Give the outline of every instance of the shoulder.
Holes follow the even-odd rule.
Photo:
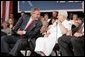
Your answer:
[[[41,26],[43,25],[41,21],[40,20],[36,20],[36,23]]]
[[[64,23],[63,24],[73,25],[71,24],[73,23],[69,20],[66,20],[62,22]]]
[[[29,20],[30,16],[29,15],[25,15],[20,17],[23,19],[27,19],[28,18]]]

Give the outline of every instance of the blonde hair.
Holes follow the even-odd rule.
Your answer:
[[[58,13],[58,14],[63,15],[66,19],[68,15],[67,11],[63,10],[59,10]]]

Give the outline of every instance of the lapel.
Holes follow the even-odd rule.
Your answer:
[[[26,25],[24,26],[26,26],[30,19],[30,17],[27,17],[25,21]]]
[[[29,21],[30,19],[30,17],[26,17],[24,21],[23,19],[23,24],[22,25],[23,29],[22,29],[23,31]]]

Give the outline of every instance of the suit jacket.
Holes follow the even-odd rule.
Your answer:
[[[39,33],[42,26],[42,24],[40,20],[35,20],[31,26],[30,26],[29,30],[26,30],[26,34],[25,35],[24,34],[25,38],[30,38],[37,37],[35,36]],[[22,17],[20,17],[18,21],[12,30],[14,35],[17,35],[17,33],[16,33],[18,29],[23,30],[24,30],[24,29],[26,26],[30,18],[29,16],[24,16],[24,18]]]

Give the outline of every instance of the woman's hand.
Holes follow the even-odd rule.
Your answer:
[[[74,35],[76,37],[80,37],[84,35],[81,33],[76,32]]]
[[[44,36],[44,37],[48,37],[50,33],[46,33]]]

